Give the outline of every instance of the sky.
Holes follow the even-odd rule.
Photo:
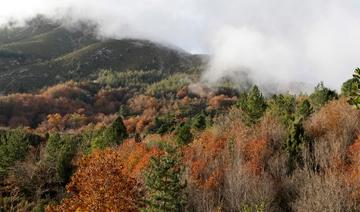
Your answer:
[[[213,82],[225,76],[229,76],[240,83],[245,73],[248,78],[265,88],[268,84],[279,85],[280,90],[286,90],[288,85],[294,82],[302,82],[312,85],[324,80],[325,85],[338,90],[342,83],[350,77],[355,67],[360,66],[360,4],[359,0],[222,0],[68,0],[0,0],[0,24],[12,20],[23,20],[39,13],[47,15],[54,18],[65,17],[72,22],[82,19],[92,20],[99,25],[99,35],[106,37],[122,38],[126,37],[143,38],[174,45],[193,53],[206,53],[211,55],[210,63],[204,75],[202,80]]]

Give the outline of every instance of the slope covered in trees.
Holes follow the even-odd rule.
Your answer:
[[[146,41],[128,40],[115,40],[99,41],[91,36],[74,46],[64,46],[69,48],[43,55],[25,52],[25,47],[36,48],[65,32],[67,38],[78,35],[40,17],[25,28],[10,28],[0,30],[0,62],[4,64],[15,58],[18,63],[2,67],[0,74],[6,92],[12,93],[0,97],[0,211],[246,211],[360,211],[360,197],[360,150],[359,69],[355,70],[353,78],[345,82],[339,94],[320,83],[308,94],[294,95],[287,93],[266,95],[255,85],[237,89],[236,85],[226,80],[211,86],[200,83],[199,79],[204,68],[197,57]],[[40,75],[32,78],[40,83],[35,85],[29,78],[28,73]],[[16,79],[16,84],[11,84],[10,78]],[[24,92],[9,92],[14,88]],[[59,77],[54,77],[54,72],[59,73]],[[38,68],[47,66],[48,70]]]
[[[25,26],[5,26],[0,29],[0,94],[5,93],[34,91],[45,87],[70,80],[95,80],[101,69],[112,69],[118,71],[125,71],[129,69],[146,70],[161,70],[162,72],[173,73],[191,68],[201,64],[201,58],[179,49],[175,49],[158,43],[151,42],[146,40],[126,39],[119,40],[113,39],[98,38],[96,34],[96,25],[92,23],[82,22],[70,25],[63,24],[60,20],[51,20],[39,15],[38,17],[28,20]]]
[[[115,110],[103,115],[100,122],[92,122],[86,113],[91,107],[68,118],[58,113],[48,115],[45,121],[34,128],[1,131],[0,141],[1,191],[0,207],[5,210],[32,210],[63,211],[90,210],[103,211],[120,209],[124,211],[167,211],[171,210],[188,211],[357,211],[359,203],[358,147],[360,132],[360,111],[348,102],[351,96],[339,95],[320,84],[312,94],[297,96],[285,94],[264,97],[257,87],[250,88],[248,92],[233,96],[208,92],[208,96],[202,97],[184,91],[186,87],[180,88],[181,94],[159,97],[148,95],[139,95],[129,98],[126,104],[119,103]],[[75,100],[78,92],[63,93],[54,88],[44,91],[50,100],[60,96]],[[218,104],[210,104],[216,96]],[[228,97],[232,103],[222,104]]]

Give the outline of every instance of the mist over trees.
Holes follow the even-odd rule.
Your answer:
[[[127,39],[119,40],[101,40],[93,36],[90,26],[82,25],[80,32],[74,32],[39,16],[25,27],[10,28],[0,36],[0,211],[227,211],[359,211],[360,199],[360,89],[360,69],[356,68],[352,78],[344,82],[339,93],[321,82],[309,93],[276,92],[246,78],[242,84],[238,84],[238,79],[224,77],[212,84],[204,81],[204,74],[209,67],[205,56],[195,55],[144,40]]]

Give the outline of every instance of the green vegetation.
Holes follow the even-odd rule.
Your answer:
[[[354,72],[352,81],[351,82],[351,88],[346,90],[348,91],[348,92],[351,97],[349,101],[349,103],[353,105],[357,108],[359,109],[360,107],[360,68],[356,68]],[[345,86],[348,87],[350,86]]]
[[[242,212],[265,212],[265,204],[263,203],[259,203],[261,204],[255,204],[254,206],[248,205],[247,204],[243,206]]]
[[[98,136],[93,140],[92,145],[92,149],[103,149],[107,147],[121,144],[128,136],[128,134],[125,126],[121,117],[117,117],[115,121]]]
[[[350,79],[346,81],[342,84],[341,91],[341,95],[343,96],[347,96],[347,97],[351,96],[356,92],[357,88],[357,82],[356,78],[351,78],[353,79]]]
[[[169,78],[164,79],[161,81],[153,84],[148,87],[146,91],[147,94],[160,98],[163,97],[174,97],[179,90],[183,87],[190,84],[191,82],[191,78],[190,80],[189,75],[183,74],[177,74],[173,75],[168,77]]]
[[[13,166],[17,161],[22,160],[24,159],[28,151],[29,147],[31,143],[30,142],[29,136],[23,131],[21,129],[17,129],[17,130],[8,131],[0,133],[0,179],[2,179],[7,173],[9,168]]]
[[[333,99],[337,99],[338,97],[337,93],[335,91],[328,88],[324,86],[323,81],[316,86],[314,91],[309,97],[309,99],[314,108],[315,109],[317,110]]]
[[[154,126],[150,129],[148,130],[152,133],[158,133],[162,135],[173,131],[175,130],[176,118],[174,114],[168,113],[167,114],[160,116],[155,117],[155,122]]]
[[[134,86],[144,86],[150,83],[159,81],[172,74],[189,69],[193,69],[201,64],[200,60],[195,56],[174,50],[162,45],[143,40],[126,39],[120,40],[97,40],[94,35],[94,26],[90,23],[84,24],[77,30],[70,30],[61,26],[57,23],[44,19],[39,18],[36,24],[17,28],[19,29],[0,28],[0,58],[7,59],[0,69],[0,93],[26,92],[39,89],[69,80],[83,81],[86,80],[94,80],[98,77],[100,70],[117,70],[112,75],[108,73],[102,73],[99,79],[101,82],[113,86],[127,86],[127,79]],[[143,70],[134,74],[128,70]],[[7,36],[12,36],[14,39],[7,40]],[[124,74],[117,74],[120,72],[127,72]]]
[[[299,117],[305,119],[309,117],[314,111],[310,103],[310,102],[306,99],[302,101],[299,105],[297,109],[297,117]]]
[[[144,88],[149,85],[153,83],[157,82],[163,79],[165,74],[158,70],[138,71],[132,70],[121,72],[116,72],[109,70],[101,70],[99,76],[97,80],[101,85],[108,85],[115,88],[119,87],[136,88]]]
[[[89,44],[95,40],[88,37],[80,32],[72,32],[67,30],[63,28],[55,28],[50,31],[32,37],[12,43],[1,45],[0,48],[6,50],[12,51],[28,55],[30,55],[35,58],[47,59],[56,57],[67,53],[72,51],[80,46]],[[74,39],[81,39],[81,43],[74,42]]]
[[[0,97],[0,205],[0,211],[207,211],[360,211],[360,194],[358,190],[360,180],[360,111],[360,69],[356,69],[353,78],[343,84],[341,95],[319,83],[312,94],[295,95],[288,93],[264,96],[258,87],[251,84],[245,76],[243,84],[237,86],[226,77],[212,87],[198,82],[204,68],[199,56],[188,54],[144,40],[97,40],[91,36],[91,26],[85,25],[79,32],[67,30],[55,23],[38,21],[25,27],[0,29],[0,93],[5,95]],[[8,94],[18,90],[25,93]],[[42,87],[40,91],[28,92]]]
[[[292,173],[295,169],[297,164],[302,165],[301,147],[305,140],[304,130],[301,118],[296,118],[291,124],[289,128],[289,135],[287,140],[285,144],[285,148],[288,154],[288,173]]]
[[[179,145],[185,145],[191,142],[193,138],[193,136],[191,132],[191,125],[189,123],[185,122],[186,123],[182,123],[176,128],[175,132],[176,136],[176,140]]]
[[[265,101],[265,99],[257,86],[253,86],[248,93],[244,93],[239,96],[239,101],[238,99],[237,105],[244,113],[244,122],[250,125],[256,123],[262,116],[266,109],[267,105]]]
[[[145,178],[146,184],[148,190],[145,203],[147,207],[143,211],[164,211],[162,212],[171,211],[182,211],[186,203],[186,197],[184,191],[186,184],[182,182],[183,167],[180,162],[180,157],[176,151],[173,147],[167,146],[165,155],[158,157],[152,157],[150,161],[150,165],[148,169],[145,174]]]
[[[69,180],[73,173],[73,168],[72,161],[74,157],[77,152],[78,145],[82,144],[81,143],[81,139],[79,137],[67,135],[61,136],[57,133],[50,135],[47,141],[47,144],[45,150],[45,157],[43,162],[45,163],[47,167],[51,168],[55,168],[54,177],[55,181],[66,184]]]
[[[204,130],[206,127],[207,123],[206,118],[206,114],[205,116],[204,112],[202,112],[198,114],[192,119],[192,127],[196,129],[197,130]]]
[[[289,126],[290,124],[294,119],[294,115],[296,108],[296,101],[295,96],[289,95],[285,95],[282,94],[278,95],[274,95],[269,101],[268,105],[269,105],[268,109],[269,113],[276,117],[277,117],[283,122],[285,126]]]

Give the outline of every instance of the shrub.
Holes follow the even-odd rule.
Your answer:
[[[330,102],[319,111],[313,115],[304,123],[305,133],[309,135],[314,140],[313,145],[313,153],[317,166],[323,170],[332,166],[332,160],[335,158],[343,159],[347,158],[346,153],[347,147],[353,143],[360,131],[360,115],[359,111],[353,108],[347,103],[345,99],[342,99]]]
[[[306,170],[300,170],[296,173],[294,173],[294,177],[292,179],[292,186],[298,189],[296,193],[297,197],[294,201],[290,202],[293,211],[359,211],[359,207],[356,201],[352,201],[350,195],[350,189],[346,185],[343,180],[339,179],[337,174],[329,170],[323,174],[319,174],[315,172],[310,172]]]

